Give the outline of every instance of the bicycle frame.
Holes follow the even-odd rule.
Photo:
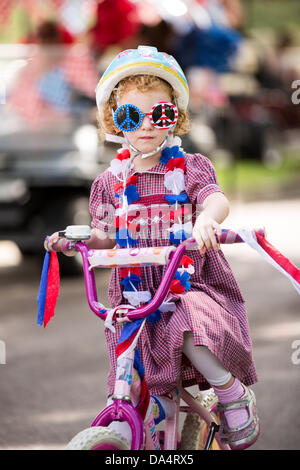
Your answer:
[[[131,429],[132,434],[131,449],[136,450],[146,449],[151,451],[160,449],[157,432],[155,430],[153,415],[148,416],[148,426],[144,424],[140,415],[135,407],[139,401],[140,395],[139,391],[141,382],[139,378],[134,377],[134,382],[132,379],[134,375],[134,350],[117,361],[117,369],[115,386],[112,404],[103,409],[90,426],[101,426],[106,427],[113,421],[127,421]],[[176,408],[174,415],[165,420],[164,450],[176,450],[178,445],[178,435],[179,411],[197,413],[209,426],[216,421],[205,407],[198,403],[190,393],[179,383],[177,387],[179,394],[175,400]],[[166,296],[177,269],[189,243],[195,243],[194,238],[182,242],[170,256],[170,260],[160,285],[150,303],[145,306],[127,312],[122,320],[133,321],[140,318],[144,318],[154,312],[161,304]],[[89,270],[88,247],[83,242],[76,242],[72,248],[80,252],[82,257],[87,299],[90,309],[101,319],[105,320],[106,314],[99,311],[103,306],[98,302],[94,272],[93,268]],[[222,442],[216,433],[215,437],[221,449],[227,450],[231,448]],[[185,402],[187,406],[180,406],[180,398]],[[122,309],[127,307],[122,305]]]

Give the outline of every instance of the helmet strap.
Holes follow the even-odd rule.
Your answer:
[[[164,139],[163,141],[157,148],[150,152],[145,154],[140,151],[133,146],[130,142],[127,136],[125,136],[125,140],[130,150],[141,156],[142,159],[148,158],[154,155],[164,148],[167,144],[167,143],[169,136],[167,135]]]
[[[157,148],[152,151],[148,153],[144,154],[132,145],[129,140],[126,134],[125,133],[124,137],[118,136],[111,134],[107,134],[105,135],[106,141],[122,144],[123,147],[127,148],[135,153],[135,157],[136,156],[140,155],[142,159],[148,158],[154,155],[165,148],[168,144],[169,139],[171,142],[173,137],[173,132],[169,130],[168,134]]]

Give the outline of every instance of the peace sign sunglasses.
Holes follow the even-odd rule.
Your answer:
[[[176,106],[170,102],[159,102],[154,105],[149,113],[142,113],[136,105],[128,104],[123,104],[117,108],[113,115],[115,125],[123,132],[131,132],[137,130],[140,126],[144,117],[148,116],[152,125],[159,129],[167,129],[173,127],[176,123],[178,119],[178,111]]]

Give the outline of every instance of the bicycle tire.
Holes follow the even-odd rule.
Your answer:
[[[95,426],[83,430],[73,437],[73,439],[69,443],[66,448],[66,450],[130,450],[130,445],[128,441],[119,433],[109,428],[105,427]]]
[[[205,445],[209,429],[206,422],[196,413],[188,413],[185,419],[181,435],[181,441],[180,450],[203,450]],[[212,389],[204,396],[200,394],[195,398],[203,406],[213,415],[217,423],[219,424],[219,420],[214,410],[215,410],[218,402],[218,399]],[[222,450],[218,443],[216,439],[214,439],[210,450]]]

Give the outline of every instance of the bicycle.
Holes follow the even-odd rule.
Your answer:
[[[186,450],[203,449],[230,450],[230,446],[222,441],[218,434],[219,426],[217,406],[218,400],[212,389],[195,397],[179,383],[170,398],[173,408],[173,414],[165,419],[165,429],[158,432],[155,427],[153,412],[150,406],[144,421],[138,409],[138,405],[141,401],[141,378],[135,369],[134,358],[135,347],[117,360],[117,369],[115,386],[111,404],[107,406],[97,415],[90,427],[79,432],[67,445],[67,450]],[[90,228],[86,226],[71,226],[58,234],[66,238],[65,249],[73,249],[81,254],[84,274],[87,300],[90,308],[95,315],[112,326],[112,321],[120,325],[142,319],[144,324],[146,318],[158,309],[166,297],[175,274],[188,245],[196,243],[191,237],[177,246],[142,248],[98,250],[89,250],[84,241],[89,238]],[[154,297],[148,304],[136,308],[128,304],[108,309],[98,302],[94,271],[94,267],[139,266],[151,265],[154,264],[168,265]],[[131,444],[119,433],[108,427],[114,421],[126,421],[130,426],[132,437]],[[232,243],[243,242],[240,236],[229,230],[223,229],[219,243]],[[187,414],[180,437],[179,428],[179,415],[181,411]],[[264,229],[258,230],[264,237]],[[132,259],[132,263],[128,262],[128,257]],[[186,404],[181,406],[181,400]]]

